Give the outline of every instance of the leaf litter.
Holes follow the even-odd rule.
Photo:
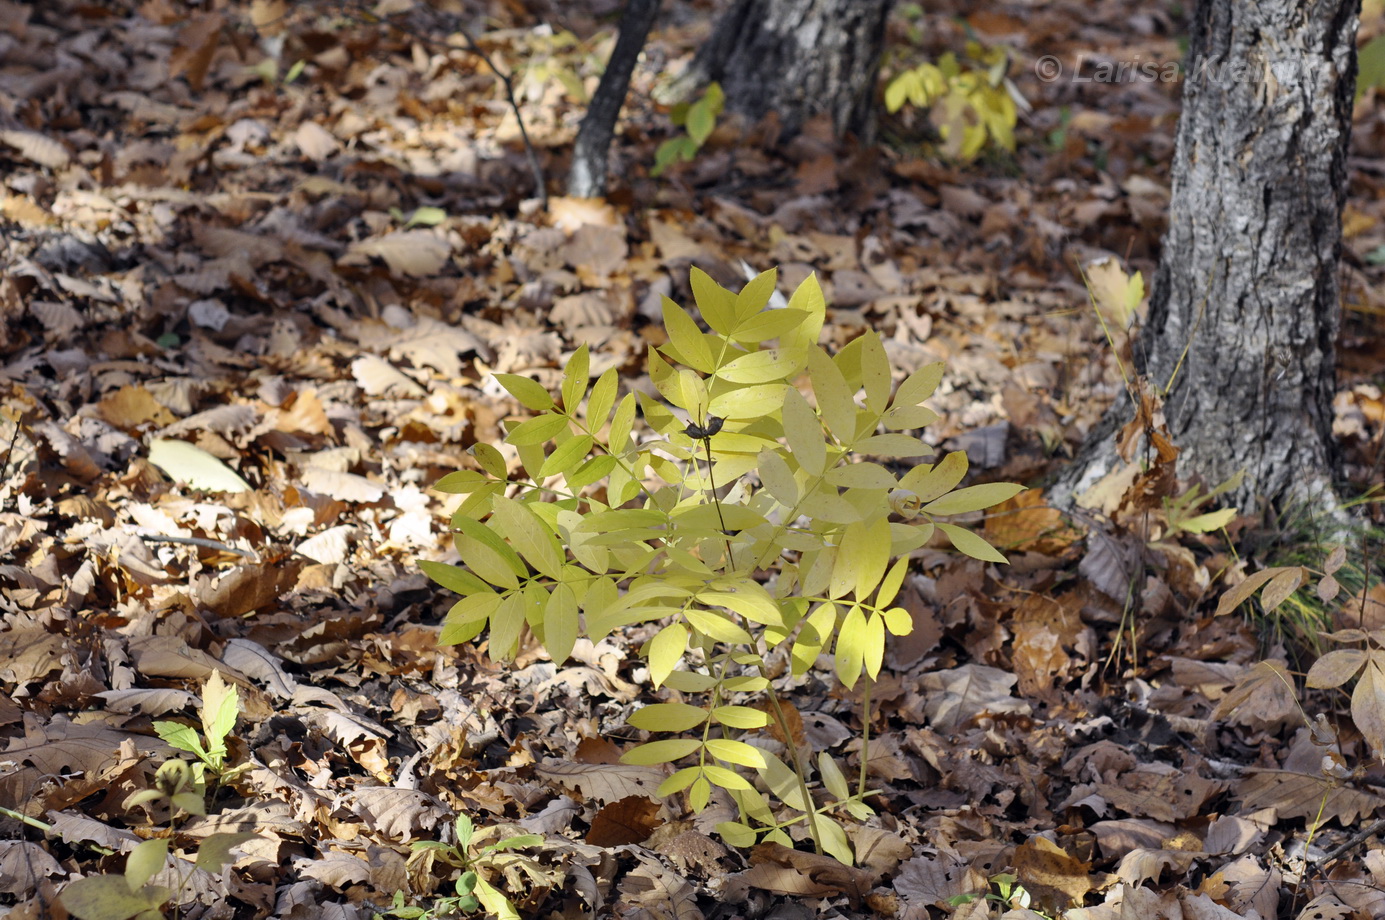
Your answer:
[[[126,852],[161,829],[123,806],[174,753],[155,723],[197,728],[210,680],[235,687],[240,712],[227,737],[227,763],[243,766],[169,842],[188,859],[212,833],[249,833],[226,876],[202,874],[178,898],[204,916],[368,918],[402,891],[418,904],[450,891],[450,868],[412,853],[412,841],[444,840],[459,813],[494,836],[541,835],[486,871],[525,916],[999,916],[995,880],[1009,872],[1033,899],[1006,917],[1365,917],[1385,914],[1385,852],[1375,843],[1326,868],[1317,860],[1385,806],[1369,747],[1381,718],[1370,702],[1313,696],[1331,717],[1303,717],[1282,648],[1216,607],[1303,579],[1292,567],[1243,573],[1209,532],[1170,512],[1177,449],[1148,396],[1123,443],[1152,442],[1157,461],[1099,484],[1082,515],[1065,519],[1031,489],[983,524],[1014,565],[1001,570],[933,547],[922,550],[900,597],[919,627],[887,652],[868,743],[862,744],[856,692],[832,688],[828,670],[778,680],[802,729],[793,740],[867,768],[881,817],[852,831],[857,866],[770,843],[736,852],[709,835],[718,818],[654,796],[664,769],[617,762],[636,736],[626,717],[655,698],[629,653],[652,634],[633,626],[555,666],[531,643],[505,668],[470,646],[436,646],[446,600],[418,567],[446,557],[447,508],[427,489],[518,409],[491,376],[519,372],[553,388],[571,351],[589,344],[595,373],[615,366],[631,390],[646,346],[664,344],[660,298],[686,299],[689,265],[736,286],[757,269],[779,264],[786,291],[815,270],[830,304],[829,347],[876,328],[902,371],[947,361],[928,437],[945,450],[965,448],[986,480],[1037,481],[1070,454],[1116,394],[1143,293],[1119,265],[1151,272],[1164,217],[1178,84],[1064,87],[1015,73],[1034,109],[1011,167],[956,167],[904,147],[841,148],[818,123],[786,146],[722,136],[663,181],[647,176],[668,117],[651,100],[659,71],[693,54],[706,5],[674,4],[631,88],[610,204],[554,198],[544,214],[501,85],[455,31],[461,25],[514,76],[539,163],[556,178],[610,41],[609,3],[451,4],[450,18],[405,1],[381,9],[403,27],[274,1],[220,2],[192,15],[166,0],[98,5],[61,1],[41,6],[1,2],[5,271],[0,280],[0,657],[1,893],[16,916],[45,916],[64,883],[121,870],[103,851]],[[1009,46],[1021,66],[1046,53],[1179,59],[1171,4],[1135,19],[1110,2],[924,12],[921,52],[940,53],[973,35]],[[1337,427],[1350,473],[1363,482],[1380,462],[1379,266],[1349,259]],[[1346,245],[1359,256],[1385,241],[1374,177],[1381,137],[1363,107]],[[1314,686],[1336,687],[1365,666],[1357,695],[1379,688],[1378,668],[1333,653]],[[1352,599],[1338,628],[1378,629],[1379,591]],[[1086,271],[1116,349],[1107,344],[1074,265]]]

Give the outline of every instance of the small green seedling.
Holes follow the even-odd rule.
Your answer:
[[[169,835],[143,841],[129,852],[123,874],[88,876],[69,883],[58,896],[64,908],[80,920],[153,920],[163,917],[161,907],[176,895],[175,889],[151,882],[154,876],[166,868],[172,868],[181,891],[194,871],[219,873],[235,859],[231,849],[257,836],[248,832],[216,833],[203,838],[192,866],[180,858],[170,858],[169,847],[172,830],[170,826]],[[129,809],[161,801],[168,805],[171,823],[180,814],[206,816],[205,804],[189,764],[181,760],[171,760],[162,765],[156,773],[154,787],[134,794],[124,804]]]
[[[725,95],[718,82],[710,83],[701,96],[693,104],[681,103],[672,109],[671,118],[674,124],[685,128],[686,133],[666,140],[656,149],[655,164],[650,176],[659,177],[675,162],[691,162],[715,129],[716,120],[723,110],[725,102]]]
[[[220,783],[249,767],[245,765],[229,771],[225,768],[228,751],[225,744],[226,739],[234,727],[239,711],[238,689],[223,680],[219,671],[214,671],[203,686],[202,703],[199,712],[204,733],[200,737],[195,728],[179,722],[157,721],[152,724],[159,737],[177,749],[193,754],[198,759],[192,766],[194,780],[200,792],[205,786],[208,772]]]
[[[428,908],[406,905],[404,893],[397,890],[390,908],[375,918],[394,917],[404,920],[429,920],[473,912],[482,907],[503,920],[518,920],[519,914],[512,902],[501,892],[482,878],[477,869],[499,864],[505,852],[543,844],[543,837],[533,834],[520,834],[472,849],[477,830],[469,816],[459,815],[455,823],[455,842],[417,841],[411,845],[414,853],[409,862],[417,862],[421,858],[437,860],[462,871],[454,883],[455,894],[439,898]]]

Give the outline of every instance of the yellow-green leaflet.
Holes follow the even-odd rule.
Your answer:
[[[658,703],[641,708],[631,715],[627,721],[631,725],[642,730],[658,732],[682,732],[701,724],[707,720],[708,712],[700,707],[684,703]]]
[[[863,454],[897,458],[920,457],[932,456],[935,452],[933,448],[918,438],[896,432],[870,436],[855,443],[855,450]]]
[[[726,336],[730,335],[736,323],[735,296],[718,284],[700,268],[693,267],[690,272],[690,283],[698,309],[703,318],[714,331]]]
[[[474,575],[456,566],[430,560],[419,560],[419,566],[429,578],[441,586],[464,596],[482,592],[489,592],[491,587]]]
[[[723,615],[717,612],[689,609],[685,613],[687,620],[698,633],[720,642],[736,645],[748,645],[752,643],[750,635]]]
[[[585,394],[590,378],[590,363],[588,346],[584,342],[575,352],[564,369],[564,376],[561,389],[564,409],[569,416],[575,416],[577,409]]]
[[[941,461],[930,467],[926,465],[917,466],[900,478],[899,487],[915,494],[920,502],[925,503],[931,502],[954,489],[967,473],[968,461],[964,451],[955,451],[945,455]]]
[[[506,442],[516,447],[528,447],[540,445],[556,436],[568,428],[568,419],[561,415],[541,415],[526,420],[509,430],[505,437]]]
[[[857,408],[847,383],[836,363],[819,346],[814,346],[808,354],[808,369],[819,411],[834,436],[844,445],[851,443],[855,436],[857,424]]]
[[[756,729],[765,727],[769,721],[768,714],[761,710],[745,706],[731,705],[725,705],[714,708],[709,715],[713,720],[732,728],[741,729]]]
[[[864,658],[865,644],[868,638],[865,617],[859,605],[853,605],[847,614],[839,628],[834,661],[836,673],[844,686],[851,690],[859,679]]]
[[[739,323],[731,337],[734,341],[745,344],[758,344],[768,340],[777,338],[802,324],[807,318],[807,314],[799,310],[775,309],[758,313],[743,322]]]
[[[799,492],[792,470],[776,450],[764,449],[758,456],[758,470],[761,481],[772,496],[787,508],[793,508],[797,501]]]
[[[1005,501],[1026,490],[1025,486],[1013,483],[988,483],[955,490],[923,506],[922,511],[936,515],[947,515],[963,513],[985,509]]]
[[[462,470],[448,473],[431,486],[436,491],[451,494],[468,494],[483,485],[491,481],[488,477],[478,472],[470,470]]]
[[[579,626],[579,613],[575,593],[569,585],[561,584],[554,588],[546,604],[544,615],[544,646],[553,662],[560,665],[569,657],[578,634]]]
[[[893,607],[886,610],[883,615],[886,627],[892,635],[899,636],[909,635],[912,631],[913,627],[911,614],[905,609],[901,607]]]
[[[680,769],[663,781],[656,790],[656,796],[667,796],[683,790],[689,786],[702,775],[702,768],[695,766]]]
[[[897,483],[893,475],[881,465],[869,461],[835,467],[827,472],[825,478],[828,483],[843,488],[895,489]]]
[[[869,330],[861,339],[861,362],[862,380],[866,393],[866,408],[877,416],[883,413],[887,408],[891,387],[891,371],[889,361],[878,334]]]
[[[958,526],[944,523],[936,523],[937,528],[945,534],[957,550],[973,558],[984,561],[1003,563],[1008,561],[1006,557],[979,536]]]
[[[529,603],[527,596],[522,591],[513,591],[503,597],[500,606],[490,617],[490,655],[498,660],[505,661],[512,659],[517,648],[519,635],[526,622]]]
[[[945,368],[944,362],[934,362],[920,368],[911,374],[900,386],[894,398],[894,407],[916,406],[932,395],[941,381]]]
[[[883,656],[885,644],[885,621],[879,613],[871,613],[866,619],[866,633],[863,645],[863,661],[867,674],[873,679],[877,678],[883,662]]]
[[[620,402],[612,419],[608,442],[612,452],[618,455],[624,453],[631,431],[637,408],[637,401],[634,393],[628,393]]]
[[[648,766],[675,761],[696,751],[702,746],[698,739],[668,739],[641,744],[622,755],[620,762],[631,765]]]
[[[556,580],[560,579],[563,559],[563,551],[556,537],[539,517],[523,503],[498,495],[494,500],[493,521],[509,539],[512,546],[538,571],[548,577]]]
[[[561,443],[547,457],[538,471],[537,478],[542,480],[557,474],[566,474],[576,469],[587,457],[595,441],[591,436],[583,434],[571,437]]]
[[[889,569],[880,583],[875,601],[876,607],[884,607],[890,604],[897,595],[908,569],[909,559],[907,555],[900,557]]]
[[[770,269],[761,273],[746,284],[736,296],[734,310],[737,321],[737,328],[760,312],[769,301],[775,290],[777,279],[777,269]]]
[[[455,533],[454,544],[461,557],[463,564],[475,574],[490,584],[502,588],[513,589],[519,586],[518,574],[524,568],[516,553],[507,546],[502,551],[489,542],[467,533]]]
[[[749,782],[738,774],[726,768],[713,764],[708,764],[703,767],[704,776],[712,783],[723,788],[735,790],[749,790],[753,788]]]
[[[712,353],[702,332],[690,315],[671,299],[665,296],[662,300],[662,310],[664,325],[669,337],[669,341],[684,363],[703,373],[712,373],[714,365]]]
[[[500,451],[494,446],[485,442],[479,442],[469,450],[473,456],[489,476],[503,481],[508,473],[506,461]]]
[[[541,384],[529,378],[511,374],[494,374],[495,378],[512,396],[528,409],[541,412],[551,408],[555,405],[551,395]]]
[[[858,599],[864,599],[879,583],[889,559],[891,543],[889,520],[881,516],[870,524],[855,522],[849,525],[843,533],[829,584],[829,597],[839,598],[854,590]]]
[[[585,410],[585,417],[592,432],[596,433],[605,422],[614,405],[619,383],[618,369],[612,367],[603,372],[592,389]]]
[[[708,408],[710,414],[730,420],[754,420],[773,414],[782,406],[786,385],[782,383],[770,383],[759,385],[740,387],[711,397]]]
[[[766,761],[762,750],[744,742],[727,739],[711,738],[704,743],[708,753],[717,759],[743,766],[758,768],[766,766]]]
[[[755,844],[756,833],[752,828],[744,824],[736,822],[721,822],[716,827],[717,832],[725,842],[731,846],[741,848],[749,847]]]
[[[840,800],[850,798],[851,794],[846,778],[829,752],[824,750],[819,753],[818,762],[819,771],[824,785],[833,796]]]
[[[651,680],[655,688],[661,686],[669,677],[684,653],[688,636],[688,629],[680,623],[673,623],[664,627],[649,643],[647,656],[651,673]]]
[[[781,347],[754,352],[737,358],[718,369],[717,376],[727,381],[744,384],[764,384],[783,380],[797,371],[801,366],[801,362],[795,353]]]
[[[822,476],[826,466],[826,446],[820,420],[797,389],[790,387],[786,389],[782,413],[782,421],[787,441],[794,457],[802,468],[812,476]]]
[[[755,622],[765,625],[783,626],[783,614],[778,605],[763,587],[753,583],[747,583],[725,591],[700,592],[697,596],[702,603],[724,606]]]

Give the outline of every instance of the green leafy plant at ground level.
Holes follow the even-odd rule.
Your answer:
[[[674,106],[670,116],[673,123],[685,129],[685,133],[666,140],[657,148],[651,176],[659,177],[675,162],[692,162],[715,128],[716,120],[724,110],[725,96],[719,83],[711,82],[698,99],[691,103],[680,103]]]
[[[197,786],[195,797],[200,799],[204,791],[208,774],[218,782],[222,781],[247,768],[247,764],[230,771],[226,768],[227,747],[226,742],[239,715],[239,695],[235,686],[224,681],[219,671],[214,671],[204,684],[199,714],[203,731],[200,737],[195,727],[172,721],[157,721],[152,724],[159,737],[175,748],[193,754],[197,759],[192,765],[192,773]],[[189,807],[191,799],[179,805],[191,813],[202,814]]]
[[[478,469],[449,473],[434,488],[463,496],[451,519],[460,566],[423,562],[427,575],[462,596],[446,617],[441,642],[467,642],[488,629],[489,654],[500,661],[513,658],[526,629],[561,663],[580,634],[597,643],[618,628],[661,623],[642,647],[654,689],[668,687],[685,699],[648,705],[630,717],[632,727],[669,736],[627,751],[625,763],[645,765],[686,762],[659,787],[659,795],[685,793],[690,809],[701,812],[718,786],[738,805],[738,818],[718,826],[723,839],[740,847],[763,839],[792,845],[795,833],[846,863],[853,859],[842,820],[870,817],[864,760],[854,788],[830,754],[811,760],[791,741],[781,749],[751,735],[774,723],[785,740],[794,736],[770,678],[769,655],[785,655],[793,676],[804,676],[829,650],[836,677],[849,689],[864,681],[864,701],[882,665],[886,636],[911,632],[910,614],[894,604],[912,552],[939,535],[963,553],[991,563],[1006,561],[987,541],[947,517],[980,511],[1016,495],[1024,487],[1000,483],[958,488],[969,470],[965,452],[951,452],[933,462],[894,464],[935,454],[914,432],[938,418],[924,403],[942,379],[943,364],[924,365],[895,386],[881,338],[869,332],[830,356],[817,344],[827,309],[815,277],[803,281],[783,309],[765,308],[777,284],[773,270],[732,293],[695,268],[691,285],[705,328],[671,299],[662,306],[669,343],[648,353],[648,371],[658,399],[643,393],[620,396],[615,368],[592,380],[585,345],[567,361],[558,398],[532,379],[500,373],[497,381],[535,416],[509,421],[505,439],[519,462],[515,476],[499,448],[482,442],[473,449]],[[636,411],[642,412],[650,436],[635,438]]]
[[[126,809],[153,806],[166,807],[170,826],[165,835],[143,841],[129,852],[122,875],[89,875],[69,883],[58,896],[64,908],[80,920],[151,920],[163,917],[162,906],[178,895],[194,872],[219,873],[235,859],[231,849],[257,836],[247,832],[215,833],[201,840],[195,860],[188,866],[186,859],[170,857],[170,844],[179,816],[206,816],[205,777],[207,769],[224,778],[225,741],[239,714],[238,694],[215,670],[203,687],[202,717],[206,743],[192,728],[173,722],[155,722],[155,728],[167,742],[199,757],[196,763],[173,759],[161,765],[155,774],[153,787],[130,795],[124,803]],[[177,889],[151,882],[164,869],[172,869]]]
[[[966,59],[960,61],[952,52],[945,53],[936,63],[924,62],[897,75],[885,86],[884,99],[887,112],[896,113],[907,104],[928,112],[930,122],[942,141],[942,154],[964,163],[973,160],[989,145],[1008,151],[1015,150],[1014,130],[1018,121],[1017,91],[1006,77],[1010,58],[1004,48],[983,48],[978,42],[968,42]]]
[[[503,838],[493,843],[474,845],[477,834],[474,824],[467,815],[459,815],[454,823],[455,840],[452,844],[436,841],[417,841],[412,844],[411,863],[440,862],[461,871],[453,883],[454,894],[437,898],[427,907],[408,905],[403,891],[397,891],[390,909],[374,915],[377,920],[383,917],[395,917],[404,920],[429,920],[473,912],[482,907],[502,920],[517,920],[521,915],[507,896],[484,879],[478,870],[504,868],[506,861],[523,870],[535,868],[530,857],[512,851],[543,844],[543,838],[534,834],[521,834]]]

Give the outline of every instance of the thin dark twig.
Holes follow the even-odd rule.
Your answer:
[[[1385,829],[1385,818],[1362,830],[1338,847],[1315,862],[1321,866],[1335,861],[1364,842],[1370,837]]]
[[[534,178],[542,211],[548,211],[549,202],[545,177],[534,146],[531,141],[515,94],[511,75],[499,69],[491,58],[479,45],[472,35],[452,17],[446,17],[453,20],[446,25],[464,38],[467,50],[478,57],[500,81],[504,89],[507,101],[516,118],[527,161]],[[437,40],[391,18],[382,18],[366,10],[361,3],[342,0],[341,8],[350,12],[359,23],[383,23],[425,45],[446,51],[459,50],[454,46]]]

